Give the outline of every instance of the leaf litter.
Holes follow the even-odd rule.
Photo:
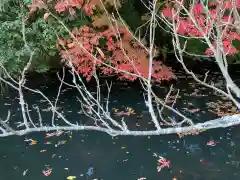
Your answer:
[[[42,143],[45,145],[54,145],[55,148],[59,147],[61,145],[67,144],[68,141],[66,140],[60,140],[55,143],[53,143],[53,142],[49,140]],[[64,134],[64,132],[65,131],[57,131],[50,133],[46,133],[44,137],[44,139],[49,139],[54,137],[58,137]],[[53,169],[48,166],[50,165],[45,165],[45,167],[42,171],[42,174],[45,176],[50,176],[52,173]],[[37,141],[38,140],[31,139],[27,139],[25,138],[24,142],[29,142],[29,146],[36,145],[42,144]],[[68,176],[67,179],[72,180],[76,179],[76,176]],[[47,149],[40,149],[39,152],[42,153],[47,151]],[[27,175],[28,169],[23,172],[23,176]],[[53,158],[57,155],[55,154],[53,154],[52,157]],[[69,139],[72,139],[72,136],[69,136]],[[68,168],[63,168],[66,170],[68,170]],[[65,133],[70,133],[68,132],[70,131],[66,132]],[[59,158],[61,157],[60,155]]]

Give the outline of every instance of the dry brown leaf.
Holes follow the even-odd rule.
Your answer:
[[[103,16],[97,16],[93,17],[93,21],[92,25],[95,27],[109,26],[110,25],[109,16],[108,18],[106,14],[101,15]]]
[[[108,5],[113,6],[117,8],[121,8],[121,4],[120,0],[104,0],[104,4],[110,4]]]
[[[104,8],[102,4],[103,3],[104,5],[108,5],[116,7],[118,9],[119,7],[120,9],[122,5],[121,4],[120,0],[91,0],[91,4],[101,9],[102,10],[104,10]]]

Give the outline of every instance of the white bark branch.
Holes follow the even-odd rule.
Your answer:
[[[129,31],[129,32],[138,43],[142,45],[144,49],[148,52],[149,59],[148,74],[147,78],[142,77],[139,72],[135,74],[120,70],[120,72],[138,77],[145,92],[143,97],[150,116],[150,121],[154,123],[155,129],[153,130],[141,131],[131,130],[124,118],[118,120],[113,118],[109,109],[110,95],[112,84],[107,84],[107,98],[103,101],[104,99],[101,95],[101,85],[98,77],[96,71],[97,66],[94,65],[94,72],[93,77],[96,82],[96,98],[90,91],[84,83],[83,79],[76,70],[71,60],[68,62],[71,69],[72,78],[72,85],[64,81],[65,71],[62,78],[59,77],[60,83],[54,104],[44,93],[37,89],[31,89],[25,85],[26,79],[25,74],[30,67],[33,56],[32,52],[26,41],[25,33],[24,18],[22,21],[22,34],[25,45],[30,55],[29,61],[24,68],[18,81],[12,78],[2,64],[1,66],[8,78],[0,77],[0,81],[4,82],[18,92],[23,122],[23,129],[10,127],[10,112],[5,120],[0,120],[0,137],[4,137],[14,135],[23,135],[34,132],[62,130],[71,131],[93,130],[107,133],[112,136],[125,136],[129,135],[138,136],[143,136],[167,134],[182,133],[197,131],[201,132],[209,129],[220,128],[224,128],[240,124],[240,114],[236,114],[231,116],[226,116],[211,120],[206,120],[201,123],[194,124],[194,121],[173,107],[176,102],[179,90],[171,106],[166,103],[172,91],[172,86],[164,101],[152,90],[153,59],[155,58],[155,29],[158,23],[157,21],[158,15],[157,0],[153,0],[149,8],[151,17],[149,21],[149,47],[147,47],[136,37]],[[232,96],[231,91],[238,97],[240,97],[239,87],[235,84],[229,75],[227,69],[227,59],[224,55],[221,43],[219,43],[216,50],[211,43],[209,33],[199,40],[206,42],[212,50],[216,61],[226,81],[227,92],[207,83],[207,74],[206,72],[204,80],[200,80],[192,71],[187,68],[184,62],[183,54],[186,47],[181,48],[179,37],[181,37],[177,32],[178,22],[170,22],[165,19],[161,19],[168,25],[172,31],[174,49],[177,60],[182,66],[185,71],[192,76],[195,81],[205,86],[218,92],[232,100],[240,108],[240,102]],[[57,109],[57,102],[59,100],[63,84],[77,90],[80,96],[77,99],[80,103],[84,113],[91,121],[90,125],[83,124],[79,125],[79,120],[74,121],[77,123],[72,123],[73,120],[67,119]],[[38,123],[32,120],[28,105],[25,99],[23,90],[29,91],[40,95],[48,103],[53,114],[50,122],[42,117],[39,108],[35,107],[39,117]],[[94,58],[95,62],[101,62],[103,66],[119,71],[119,70],[97,59],[95,55],[87,51],[61,20],[60,20],[53,14],[49,12],[66,30],[70,35],[90,56]],[[168,120],[164,119],[164,109],[167,109],[182,119],[178,121],[173,119]],[[198,25],[196,19],[192,16],[191,12],[187,12],[189,17],[202,33],[202,29]],[[56,114],[60,120],[65,123],[56,127],[54,120]],[[220,31],[213,37],[220,41],[222,40],[220,36],[224,32]],[[119,18],[123,25],[127,26],[118,12]],[[112,28],[116,27],[116,32],[120,32],[113,22]],[[163,128],[162,123],[166,123],[169,127]],[[221,27],[220,24],[212,25],[212,27]],[[129,62],[134,62],[128,56]],[[187,11],[185,7],[180,8]],[[180,9],[176,12],[180,14]],[[112,18],[117,21],[115,17]],[[120,39],[120,44],[122,43]]]

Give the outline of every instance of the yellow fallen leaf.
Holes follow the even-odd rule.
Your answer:
[[[76,176],[68,176],[67,178],[68,180],[72,180],[76,179]]]
[[[119,109],[115,108],[113,109],[115,113],[119,111],[117,110]]]

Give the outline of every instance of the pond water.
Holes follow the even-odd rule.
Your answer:
[[[1,180],[42,180],[46,179],[57,180],[63,180],[70,176],[76,176],[76,179],[90,180],[93,179],[116,180],[136,180],[144,176],[147,180],[155,180],[159,179],[170,180],[174,179],[181,180],[234,180],[240,179],[239,165],[240,161],[240,127],[231,127],[233,128],[211,130],[203,133],[197,136],[187,136],[180,138],[176,135],[169,135],[145,137],[112,137],[105,133],[88,131],[80,132],[66,132],[58,137],[45,138],[45,133],[33,133],[22,137],[14,136],[0,139],[0,168]],[[196,91],[197,87],[192,80],[180,79],[176,86],[181,90],[180,97],[175,106],[181,111],[185,113],[196,121],[200,121],[217,117],[207,110],[206,101],[217,101],[213,93],[204,89],[200,92]],[[143,102],[141,91],[139,91],[140,86],[133,84],[130,89],[122,83],[115,83],[113,88],[111,108],[131,107],[136,111],[136,115],[131,117],[127,117],[127,121],[130,127],[136,125],[136,118],[143,128],[148,128],[152,126],[148,122],[148,117]],[[77,92],[69,88],[64,87],[64,91],[61,93],[59,105],[60,111],[64,111],[64,116],[73,121],[79,120],[83,123],[88,123],[89,120],[80,113],[80,107],[76,100]],[[6,117],[8,108],[12,113],[12,121],[19,122],[21,117],[18,101],[16,94],[10,88],[1,101],[1,107],[0,118]],[[49,79],[45,77],[40,77],[28,82],[31,87],[39,87],[53,100],[56,96],[57,89],[56,78]],[[40,106],[42,118],[51,120],[51,114],[47,110],[49,106],[38,96],[26,91],[25,96],[30,107]],[[171,161],[170,168],[166,167],[157,173],[157,158],[152,155],[155,153],[162,156]],[[52,174],[48,177],[43,175],[42,170],[46,170],[47,167],[52,168]],[[167,88],[156,88],[159,94],[164,96],[167,92]],[[190,108],[199,108],[200,112],[192,113],[187,110]],[[38,117],[33,107],[31,113],[33,119]],[[25,139],[33,139],[37,141],[33,146]],[[207,146],[208,141],[214,141],[217,146]],[[140,120],[136,116],[141,116]]]

